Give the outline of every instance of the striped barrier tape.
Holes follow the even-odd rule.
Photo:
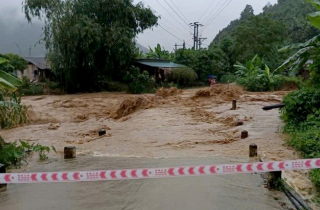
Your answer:
[[[320,168],[320,158],[318,159],[312,159],[294,160],[275,162],[244,163],[236,164],[211,165],[203,166],[192,166],[178,167],[160,168],[138,169],[109,170],[89,171],[63,172],[16,173],[8,173],[0,174],[0,183],[37,183],[60,182],[72,182],[95,181],[125,180],[138,179],[163,178],[199,176],[234,174],[261,172],[266,172],[290,170],[296,170]]]

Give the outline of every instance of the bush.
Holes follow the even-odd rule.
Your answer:
[[[129,83],[128,88],[128,92],[131,93],[135,94],[148,93],[155,93],[156,91],[156,85],[154,79],[150,78],[149,74],[146,70],[142,73],[141,74],[139,68],[134,67],[132,66],[129,73],[128,71],[126,76],[125,74],[124,81],[126,81]]]
[[[0,163],[4,164],[7,167],[15,166],[17,168],[21,166],[22,162],[28,163],[27,162],[27,154],[32,151],[38,153],[40,160],[44,160],[48,158],[48,154],[52,149],[55,153],[56,151],[55,147],[51,146],[51,148],[49,147],[38,144],[36,146],[34,143],[30,145],[28,141],[23,141],[19,140],[20,144],[16,142],[9,143],[5,143],[3,142],[0,147]],[[2,139],[1,136],[0,139]]]
[[[44,89],[42,85],[40,84],[31,83],[28,79],[27,77],[23,77],[22,84],[22,85],[19,90],[22,95],[42,95],[44,93]]]
[[[320,90],[313,88],[304,88],[298,91],[295,91],[285,96],[283,101],[286,105],[281,111],[281,117],[286,123],[285,128],[285,132],[291,134],[290,138],[288,140],[288,144],[293,147],[298,151],[299,151],[304,158],[319,158],[320,156]],[[316,169],[311,171],[310,176],[311,180],[319,193],[320,191],[320,170]]]
[[[171,70],[171,71],[166,77],[166,78],[168,82],[172,82],[176,84],[178,84],[178,86],[185,87],[191,86],[193,82],[195,82],[198,77],[196,73],[193,69],[187,68],[178,68]]]
[[[220,78],[220,82],[223,83],[223,84],[236,82],[237,78],[235,75],[231,74],[226,74],[224,75]]]
[[[296,91],[293,92],[284,97],[283,103],[287,105],[281,110],[282,114],[282,118],[285,122],[293,124],[298,124],[303,122],[307,120],[309,115],[313,115],[317,117],[319,116],[320,112],[320,91],[319,89],[311,88],[303,88],[303,89]]]
[[[275,90],[275,86],[279,85],[278,84],[277,82],[270,82],[270,81],[266,75],[262,74],[263,75],[253,75],[241,78],[238,79],[237,82],[239,85],[243,86],[245,90],[256,92],[260,92],[267,91]]]

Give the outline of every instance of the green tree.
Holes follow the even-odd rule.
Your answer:
[[[6,59],[8,59],[14,70],[19,70],[21,71],[26,69],[28,64],[26,60],[25,60],[20,56],[16,54],[12,54],[11,53],[3,55]]]
[[[7,72],[11,72],[15,69],[14,68],[11,64],[9,60],[2,55],[0,55],[0,70]]]
[[[192,69],[196,72],[198,76],[198,80],[203,81],[207,80],[208,75],[213,74],[219,76],[223,75],[228,69],[228,59],[226,55],[218,46],[213,46],[209,50],[205,49],[197,51],[191,49],[187,50],[179,49],[175,54],[174,61],[180,64],[186,65],[188,67]]]
[[[285,26],[278,21],[273,21],[270,17],[261,15],[262,16],[254,16],[244,21],[238,26],[233,35],[235,40],[235,44],[237,60],[241,62],[248,60],[258,53],[262,58],[268,57],[274,46],[281,46],[287,34]]]
[[[126,71],[130,68],[130,64],[135,55],[135,46],[134,39],[136,35],[157,24],[158,17],[154,15],[150,8],[145,8],[141,2],[133,6],[132,0],[80,0],[76,1],[70,0],[24,0],[24,11],[29,22],[34,16],[45,20],[44,35],[44,39],[52,69],[56,74],[59,79],[60,84],[64,86],[68,92],[79,91],[98,90],[99,81],[107,79],[111,80],[121,80]]]
[[[254,11],[252,6],[250,5],[246,5],[245,9],[242,12],[240,16],[240,20],[244,20],[248,19],[253,16],[254,16]]]

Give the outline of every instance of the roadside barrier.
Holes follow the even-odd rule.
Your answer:
[[[127,169],[117,170],[78,171],[72,172],[47,172],[25,173],[0,173],[0,183],[5,184],[16,183],[39,183],[62,182],[73,182],[96,181],[128,180],[135,179],[143,179],[164,178],[181,177],[204,176],[234,174],[255,173],[271,172],[275,171],[298,170],[320,168],[320,158],[318,159],[311,159],[293,160],[274,162],[245,163],[199,166],[170,167],[166,168]]]

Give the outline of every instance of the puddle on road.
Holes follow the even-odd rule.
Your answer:
[[[27,209],[38,210],[71,209],[84,210],[88,209],[97,210],[129,209],[134,210],[152,209],[156,210],[165,209],[189,210],[198,209],[204,210],[211,209],[287,209],[291,206],[290,201],[281,193],[268,190],[264,188],[262,178],[257,174],[242,174],[238,175],[233,175],[202,177],[194,177],[163,179],[136,180],[116,181],[69,183],[25,184],[8,185],[7,191],[0,192],[0,209],[7,210],[23,210]],[[69,161],[60,160],[47,164],[32,166],[27,170],[37,172],[90,170],[159,167],[218,164],[236,162],[240,162],[241,160],[227,161],[223,159],[213,158],[185,159],[161,159],[97,157],[79,156],[77,159]]]

